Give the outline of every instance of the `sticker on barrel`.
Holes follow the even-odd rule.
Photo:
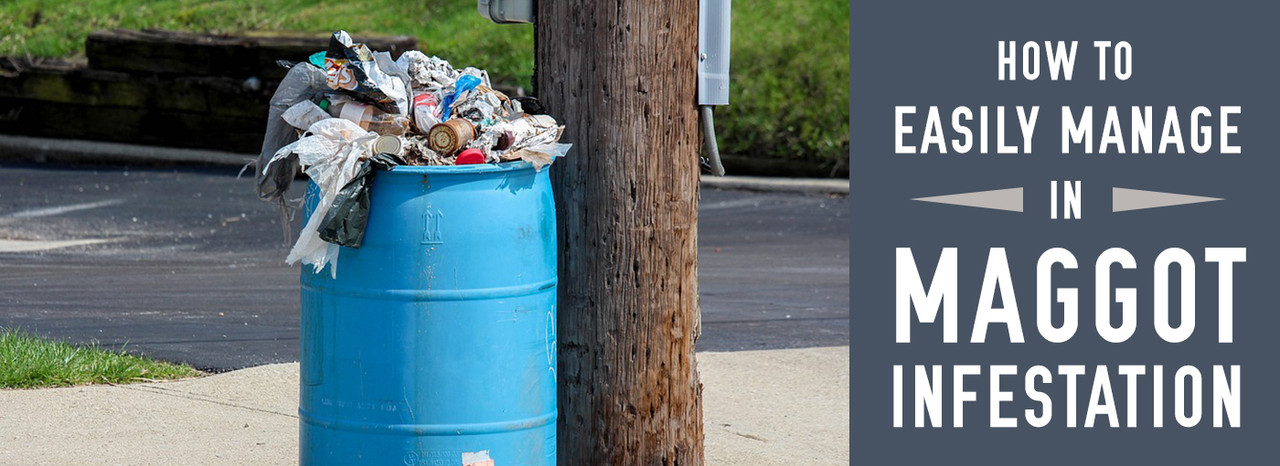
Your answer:
[[[495,466],[495,462],[489,457],[489,451],[487,450],[476,452],[466,452],[462,453],[462,460],[463,466]]]

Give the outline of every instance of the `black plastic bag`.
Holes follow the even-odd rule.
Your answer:
[[[318,228],[317,233],[322,240],[334,244],[355,248],[359,248],[362,242],[369,216],[370,206],[370,189],[377,170],[388,170],[405,162],[400,156],[381,152],[362,164],[354,177],[340,190]]]

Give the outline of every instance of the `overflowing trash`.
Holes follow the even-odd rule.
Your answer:
[[[413,50],[393,60],[389,53],[372,51],[365,44],[355,43],[345,31],[334,32],[328,49],[311,56],[307,62],[293,64],[271,99],[266,133],[257,165],[258,196],[287,208],[285,195],[299,168],[319,187],[320,199],[288,256],[287,263],[307,263],[319,270],[329,264],[334,277],[339,246],[359,247],[369,212],[369,189],[376,172],[400,165],[459,165],[527,161],[539,170],[566,154],[571,145],[558,142],[564,129],[554,118],[543,113],[542,105],[531,97],[512,98],[494,89],[486,71],[471,67],[456,70],[448,61]]]

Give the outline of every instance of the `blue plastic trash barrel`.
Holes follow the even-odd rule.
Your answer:
[[[547,169],[537,172],[526,162],[491,165],[400,167],[375,174],[367,232],[360,248],[340,248],[335,280],[327,267],[318,272],[304,265],[301,275],[301,333],[300,458],[302,464],[464,465],[464,459],[481,465],[485,455],[496,465],[553,465],[556,461],[556,270],[554,204]],[[314,210],[318,189],[311,183],[306,212]]]

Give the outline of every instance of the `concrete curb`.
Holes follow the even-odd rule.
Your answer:
[[[705,175],[700,179],[703,186],[721,189],[775,192],[794,192],[810,194],[848,195],[850,187],[848,179],[784,178],[732,176],[717,177]]]
[[[0,160],[16,160],[40,162],[164,165],[213,165],[239,168],[256,159],[255,155],[209,150],[162,147],[97,141],[52,139],[12,135],[0,135]],[[808,194],[849,195],[849,180],[840,179],[782,178],[733,176],[716,177],[704,175],[701,179],[703,186],[717,189],[774,192],[792,192]]]
[[[0,159],[43,162],[96,163],[121,163],[155,165],[192,164],[242,167],[257,156],[219,151],[162,147],[106,142],[79,140],[65,140],[9,135],[0,135]]]

